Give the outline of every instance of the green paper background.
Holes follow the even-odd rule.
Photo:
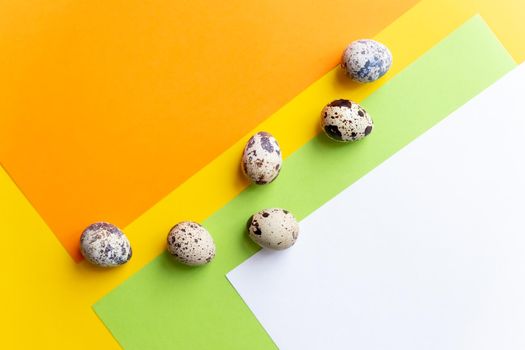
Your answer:
[[[289,209],[298,219],[302,219],[459,107],[514,67],[515,63],[480,17],[476,16],[391,80],[362,103],[374,119],[375,129],[367,139],[353,144],[333,143],[323,135],[319,135],[288,158],[278,179],[269,186],[251,186],[203,223],[213,235],[217,246],[217,257],[211,264],[201,268],[188,268],[176,263],[166,253],[160,256],[94,305],[95,311],[125,349],[251,349],[274,349],[275,345],[225,277],[226,273],[259,250],[247,237],[245,227],[248,217],[254,212],[267,207],[281,207]],[[329,101],[319,101],[320,109]]]

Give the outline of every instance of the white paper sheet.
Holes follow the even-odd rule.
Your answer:
[[[229,273],[228,278],[280,349],[380,349],[384,350],[525,349],[525,64],[513,71],[302,221],[300,237],[295,246],[283,252],[261,251]]]

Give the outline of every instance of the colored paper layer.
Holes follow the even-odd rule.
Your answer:
[[[2,231],[19,233],[8,237],[13,239],[2,257],[6,259],[4,266],[9,268],[8,280],[16,281],[16,288],[3,288],[4,309],[9,331],[0,344],[5,348],[55,348],[59,347],[92,349],[96,347],[107,349],[117,347],[116,343],[91,310],[91,305],[166,249],[163,243],[167,231],[174,222],[183,219],[203,220],[238,194],[247,184],[238,173],[239,156],[246,140],[237,143],[166,197],[126,229],[127,234],[131,237],[134,249],[133,259],[123,267],[106,272],[102,272],[86,263],[72,264],[54,236],[30,204],[9,206],[9,201],[18,202],[23,196],[5,174],[5,183],[0,181],[0,192],[7,207],[0,214],[5,223]],[[387,81],[464,21],[474,7],[467,11],[454,6],[447,8],[441,1],[425,0],[413,8],[381,32],[375,39],[384,41],[395,50],[396,62],[390,73],[376,83],[357,88],[353,86],[351,97],[357,100],[369,94]],[[314,98],[320,93],[325,93],[328,100],[337,84],[348,81],[339,79],[335,69],[302,93],[262,124],[260,128],[278,132],[280,141],[288,155],[316,134],[317,128],[295,128],[294,133],[284,132],[297,123],[318,125],[318,105]],[[505,15],[504,11],[499,8],[490,12],[490,16]],[[447,21],[436,20],[436,15],[446,13]],[[34,329],[35,337],[27,337],[27,329]],[[39,312],[43,305],[49,305],[49,312]],[[206,202],[196,198],[195,193],[205,196]],[[11,200],[9,193],[17,193],[16,198]],[[404,40],[411,35],[411,41]],[[416,27],[418,35],[413,35]]]
[[[86,278],[79,282],[77,267],[41,218],[9,177],[2,167],[0,167],[0,231],[2,235],[2,244],[0,244],[0,263],[3,282],[1,290],[2,323],[3,333],[0,339],[0,349],[119,349],[118,344],[89,307],[90,300],[84,295],[100,291],[99,283],[90,283]],[[105,271],[96,271],[100,274]],[[85,291],[86,287],[92,290]]]
[[[341,47],[349,40],[374,33],[409,7],[405,2],[373,1],[375,11],[367,11],[369,3],[334,1],[320,8],[315,4],[301,3],[299,12],[295,2],[263,6],[236,3],[216,7],[196,2],[185,4],[157,1],[154,6],[130,2],[75,4],[68,1],[23,1],[1,4],[0,46],[2,50],[0,94],[4,97],[0,103],[0,159],[67,248],[78,258],[76,243],[79,232],[90,220],[110,219],[122,226],[128,223],[225,149],[235,140],[323,73],[337,61]],[[525,13],[525,3],[520,0],[467,0],[460,3],[447,0],[438,3],[427,25],[441,28],[480,11],[516,60],[521,61],[525,58],[523,17]],[[218,121],[233,121],[219,132],[200,126]],[[409,47],[419,40],[419,32],[412,31],[403,39],[403,46]],[[192,143],[194,133],[213,142],[205,146]],[[167,131],[170,125],[184,131],[182,135]],[[199,114],[188,123],[178,115],[193,116]],[[274,84],[284,74],[288,84]],[[183,162],[176,169],[166,159]],[[99,201],[101,194],[111,197],[111,201]],[[309,23],[322,23],[323,31]],[[350,22],[344,16],[345,12],[353,14]],[[235,98],[235,104],[226,104],[228,98]],[[301,42],[290,50],[290,42]],[[194,152],[202,157],[185,157]],[[206,49],[215,55],[202,55]],[[174,152],[182,146],[187,152]],[[206,90],[205,95],[194,94]],[[349,5],[353,11],[344,11]]]
[[[522,100],[525,89],[525,64],[521,64],[415,140],[302,220],[300,238],[292,249],[282,252],[263,249],[226,274],[228,279],[280,350],[332,349],[401,350],[443,349],[520,350],[525,349],[525,279],[517,276],[525,276],[525,222],[522,214],[525,207],[525,105]]]
[[[131,237],[135,249],[133,261],[121,268],[102,273],[85,263],[73,267],[62,253],[58,242],[31,205],[15,206],[7,205],[0,215],[0,220],[8,217],[17,219],[2,232],[18,232],[4,254],[5,264],[13,274],[6,273],[8,281],[15,277],[16,288],[4,288],[0,293],[3,297],[7,333],[0,343],[6,348],[29,347],[38,348],[114,348],[116,344],[89,309],[90,305],[158,255],[164,248],[163,241],[170,226],[177,220],[191,218],[202,220],[236,196],[247,185],[238,174],[238,158],[245,140],[241,140],[183,184],[125,229]],[[353,86],[347,96],[357,100],[365,96],[392,77],[470,16],[476,12],[480,12],[515,59],[521,62],[525,56],[524,26],[522,25],[525,3],[518,0],[466,0],[459,3],[449,0],[423,0],[379,34],[376,38],[395,48],[395,64],[390,73],[377,83],[365,86],[370,90],[363,94]],[[285,149],[285,155],[291,153],[315,135],[318,118],[318,102],[298,97],[287,106],[270,117],[259,127],[279,134],[279,140]],[[14,9],[25,2],[4,3],[1,25],[7,26],[25,11],[33,11],[28,28],[42,22],[38,18],[40,4],[45,4],[45,0],[14,12],[7,11],[8,6]],[[295,128],[293,134],[285,131],[298,122],[311,124],[313,128]],[[2,200],[9,204],[8,192],[0,181]],[[50,312],[34,312],[45,304],[51,305]],[[324,90],[333,85],[332,80],[321,79]],[[64,2],[54,2],[55,6],[49,13],[53,15]],[[201,201],[195,198],[195,193],[205,194],[207,201]],[[10,98],[12,91],[3,91],[5,100]],[[33,329],[34,337],[27,337],[27,329]],[[4,55],[0,60],[9,60],[12,56]],[[25,295],[25,298],[13,298],[15,294]],[[29,294],[19,293],[26,290],[35,292]],[[309,94],[310,88],[299,95]],[[298,105],[306,106],[304,110],[298,109]],[[38,219],[41,225],[32,225]],[[338,83],[337,75],[331,75]],[[6,184],[12,185],[6,176]],[[293,116],[292,111],[301,112]],[[40,274],[46,278],[35,278]],[[44,18],[47,11],[41,11]]]
[[[374,35],[418,1],[414,0],[387,1],[329,0],[321,6],[316,2],[274,1],[259,3],[241,1],[102,1],[74,2],[66,0],[22,1],[0,3],[0,52],[0,162],[73,257],[79,259],[78,238],[83,228],[94,221],[104,220],[125,226],[230,146],[248,131],[337,64],[342,49],[350,40]]]
[[[203,223],[214,234],[218,255],[213,263],[201,269],[186,268],[172,262],[167,255],[163,254],[95,305],[95,310],[120,343],[127,349],[183,348],[206,349],[212,344],[218,349],[270,348],[274,345],[224,277],[226,272],[258,250],[245,235],[245,223],[250,214],[265,207],[286,207],[301,219],[467,101],[516,65],[480,17],[475,17],[365,100],[363,104],[374,118],[376,129],[368,139],[352,145],[343,145],[331,142],[321,134],[289,157],[280,176],[270,187],[250,187]],[[343,83],[339,85],[340,93],[347,91]]]
[[[525,12],[525,2],[519,4],[511,0],[503,6],[490,1],[466,1],[459,4],[455,1],[447,0],[423,0],[373,38],[388,45],[393,53],[395,62],[389,73],[374,84],[359,85],[349,82],[338,67],[334,69],[306,89],[210,163],[156,204],[126,228],[126,232],[136,248],[128,271],[136,271],[161,253],[165,247],[158,242],[163,242],[167,230],[176,222],[189,219],[203,221],[239,194],[248,184],[239,171],[240,155],[248,138],[257,131],[264,130],[269,131],[278,138],[285,158],[318,134],[319,112],[323,105],[334,95],[350,98],[355,101],[360,102],[395,76],[407,66],[451,32],[479,11],[488,21],[489,26],[497,25],[497,36],[503,38],[505,46],[510,43],[513,48],[512,55],[520,61],[525,57],[525,40],[519,39],[525,36],[525,26],[514,28]],[[115,285],[122,280],[120,274],[114,281]],[[516,36],[508,35],[511,27]]]

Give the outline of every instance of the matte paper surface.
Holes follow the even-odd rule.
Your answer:
[[[105,1],[73,2],[69,0],[3,1],[0,5],[0,77],[0,162],[70,253],[78,260],[77,239],[81,229],[96,220],[109,220],[123,228],[219,155],[250,130],[337,64],[344,45],[357,38],[374,36],[416,2],[411,0],[383,1],[331,0],[320,6],[314,1],[267,1],[262,4],[250,4],[243,1],[216,2],[212,1]],[[525,58],[523,17],[525,12],[525,2],[518,0],[425,0],[410,9],[408,18],[417,19],[422,23],[399,35],[378,37],[394,49],[395,63],[391,75],[405,64],[406,55],[417,57],[445,34],[476,13],[481,14],[518,63]],[[292,136],[280,136],[287,151],[292,152],[312,137],[312,128],[306,127]],[[380,86],[379,82],[363,90],[368,91]],[[243,181],[235,188],[247,186]],[[230,171],[223,177],[232,178]]]
[[[235,199],[203,223],[216,239],[217,257],[211,264],[200,269],[185,268],[175,263],[164,253],[95,305],[95,310],[121,344],[130,349],[179,347],[197,349],[208,349],[210,344],[219,349],[273,348],[273,344],[252,315],[226,280],[224,274],[257,251],[257,247],[246,237],[245,224],[250,214],[263,208],[276,206],[288,208],[300,219],[313,211],[496,80],[516,65],[482,20],[475,17],[363,102],[376,123],[376,129],[367,140],[351,145],[343,145],[331,142],[321,134],[288,158],[278,179],[268,187],[250,187]]]
[[[102,272],[85,262],[75,264],[38,213],[3,170],[0,176],[0,194],[1,199],[0,226],[6,240],[0,259],[6,287],[0,291],[3,301],[3,327],[6,331],[0,342],[2,348],[42,348],[111,349],[119,346],[90,308],[94,302],[139,270],[163,251],[166,232],[177,221],[189,218],[203,221],[235,197],[248,185],[238,171],[239,156],[248,136],[259,130],[269,130],[278,136],[285,158],[314,137],[317,133],[319,102],[329,100],[334,96],[351,98],[359,102],[382,86],[475,13],[480,13],[511,55],[520,63],[525,57],[525,28],[522,24],[525,4],[522,0],[463,0],[423,0],[372,38],[387,44],[394,53],[395,64],[386,76],[373,84],[358,86],[340,78],[339,69],[332,70],[250,131],[229,148],[148,210],[125,229],[133,244],[135,257],[122,268]],[[77,83],[76,77],[85,77],[81,84],[93,82],[88,93],[113,94],[110,84],[122,78],[121,72],[140,68],[148,58],[157,54],[156,45],[169,42],[173,36],[151,38],[144,50],[151,47],[154,52],[141,52],[144,56],[133,56],[119,49],[140,44],[140,36],[153,36],[178,22],[166,23],[173,15],[168,9],[182,5],[159,0],[144,3],[91,1],[87,3],[47,0],[2,1],[0,15],[1,46],[3,50],[0,88],[3,98],[0,102],[2,124],[0,142],[0,149],[16,156],[28,152],[2,148],[10,136],[19,137],[4,123],[4,118],[16,124],[11,108],[17,106],[26,111],[36,111],[41,118],[50,116],[43,107],[50,106],[58,100],[65,112],[85,89],[78,90],[64,82]],[[330,23],[312,21],[297,15],[297,2],[291,1],[284,7],[266,3],[265,14],[257,13],[262,24],[271,24],[266,33],[257,31],[258,44],[265,42],[265,51],[273,55],[270,43],[277,45],[276,51],[290,49],[290,37],[280,36],[281,41],[275,42],[272,32],[280,27],[265,17],[284,8],[290,9],[281,12],[299,35],[305,32],[304,24],[318,31],[322,27],[315,45],[302,47],[303,51],[289,51],[293,55],[300,52],[301,65],[296,62],[292,68],[305,79],[324,62],[311,63],[304,54],[310,52],[323,57],[327,53],[318,48],[333,45],[332,40],[351,40],[343,30],[338,37],[327,35]],[[143,101],[122,98],[115,105],[99,111],[111,119],[114,111],[127,107],[124,103],[131,101],[130,110]],[[194,56],[190,55],[171,60],[158,70],[166,70],[185,59],[189,65],[196,63],[196,71],[202,70]],[[150,78],[133,76],[127,86],[141,96],[144,91],[139,85]],[[274,81],[281,81],[272,79],[270,92],[258,101],[270,108],[270,100],[277,97]],[[286,68],[286,84],[300,81],[291,79],[289,61],[281,60],[281,66]],[[195,10],[193,15],[201,20],[189,23],[203,29],[202,20],[207,14]],[[66,117],[72,128],[76,128],[83,118]],[[29,124],[20,126],[23,133],[33,132],[34,118]],[[233,85],[254,75],[231,76]],[[379,18],[372,12],[361,17],[366,23]],[[185,26],[183,37],[199,31]],[[228,91],[230,78],[221,80],[221,87]],[[172,75],[151,78],[172,82]],[[29,171],[28,176],[39,178],[46,174]],[[154,87],[147,95],[151,97],[161,90]],[[340,50],[334,47],[335,52],[331,59],[337,60]],[[82,57],[74,56],[77,51],[89,53]],[[136,190],[125,194],[133,198],[137,196]],[[305,14],[305,2],[301,2],[301,14]],[[267,56],[261,56],[262,64],[267,65]],[[331,16],[333,8],[322,8]],[[245,16],[236,10],[232,17]],[[24,147],[33,148],[33,143],[23,143]],[[393,12],[381,12],[380,15],[391,16]],[[107,37],[116,31],[123,35]],[[158,162],[166,166],[166,160],[159,158]],[[344,1],[344,6],[353,6],[352,2]],[[25,165],[35,168],[32,160]],[[112,75],[113,68],[117,68],[117,76]],[[88,75],[104,69],[102,74]],[[99,83],[109,82],[107,89]],[[31,337],[27,337],[27,329],[31,329]],[[68,135],[56,131],[62,138]],[[67,151],[73,145],[65,143]],[[126,97],[129,89],[121,94]],[[247,98],[247,105],[254,106]],[[252,117],[243,114],[239,118]]]
[[[83,228],[95,221],[109,221],[121,227],[125,226],[229,147],[247,132],[337,64],[341,51],[349,41],[374,35],[415,4],[417,0],[373,0],[328,0],[321,6],[315,1],[280,1],[248,2],[243,0],[127,1],[18,0],[0,2],[0,137],[0,161],[72,256],[79,261],[78,238]]]
[[[280,349],[388,349],[409,350],[432,349],[501,349],[516,350],[525,348],[525,254],[525,223],[522,218],[525,205],[525,106],[522,101],[525,88],[525,64],[517,68],[302,221],[300,237],[293,249],[282,252],[263,250],[228,274],[229,279]]]
[[[346,79],[340,79],[339,69],[334,69],[313,84],[243,137],[235,144],[156,204],[124,230],[133,243],[134,258],[123,267],[102,273],[85,261],[79,264],[73,263],[47,225],[5,172],[0,179],[0,189],[5,207],[0,214],[1,231],[16,233],[7,235],[8,244],[4,244],[5,251],[1,256],[5,279],[13,282],[12,288],[5,288],[0,292],[4,305],[6,336],[0,340],[3,348],[56,348],[56,339],[60,339],[62,346],[69,348],[99,348],[110,349],[119,346],[91,309],[91,305],[140,269],[163,251],[166,232],[174,223],[188,218],[203,221],[239,194],[248,184],[239,172],[239,158],[247,138],[257,130],[270,130],[278,136],[285,158],[316,135],[319,115],[319,100],[330,100],[333,96],[346,97],[361,101],[387,82],[456,28],[478,10],[512,56],[520,61],[525,48],[525,42],[519,34],[525,27],[515,25],[523,12],[519,10],[525,3],[508,0],[498,2],[474,0],[462,2],[462,8],[453,0],[423,0],[374,37],[388,45],[395,55],[395,63],[390,72],[377,83],[357,86]],[[27,329],[32,329],[33,337],[27,337]],[[294,128],[295,125],[310,125],[310,127]],[[448,21],[440,20],[445,15]],[[199,200],[205,195],[206,201]],[[293,127],[294,133],[288,132]]]
[[[516,26],[516,18],[520,19],[525,11],[525,2],[518,3],[514,0],[504,0],[505,6],[500,2],[469,0],[461,1],[461,8],[455,0],[424,0],[412,8],[373,38],[386,44],[392,51],[396,61],[390,71],[382,78],[373,84],[355,84],[345,77],[341,69],[336,67],[302,92],[256,127],[247,133],[232,146],[161,200],[124,229],[132,242],[135,249],[133,258],[124,273],[113,273],[106,283],[107,290],[112,289],[159,255],[166,248],[160,243],[164,240],[166,233],[176,222],[190,218],[201,223],[233,199],[248,186],[248,182],[239,170],[239,158],[249,137],[257,131],[266,130],[275,135],[279,141],[285,159],[294,152],[316,136],[319,131],[319,112],[323,104],[334,98],[350,98],[359,103],[389,81],[427,51],[479,11],[499,39],[503,40],[504,48],[521,63],[521,52],[525,53],[525,41],[519,39],[525,36],[525,26]],[[513,35],[508,35],[511,28]]]

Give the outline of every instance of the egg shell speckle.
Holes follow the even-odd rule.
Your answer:
[[[343,56],[341,65],[352,79],[359,82],[366,83],[375,81],[382,77],[390,68],[392,64],[392,55],[389,49],[381,43],[370,39],[363,39],[352,42],[345,50]]]
[[[244,173],[253,183],[261,185],[271,183],[278,175],[282,166],[282,158],[280,146],[275,138],[270,133],[262,131],[257,133],[250,138],[245,147],[242,158],[242,169]]]
[[[294,245],[298,237],[299,231],[299,225],[296,219],[289,211],[279,208],[269,208],[261,211],[253,215],[247,223],[249,236],[252,240],[264,248],[268,248],[276,250],[284,250]]]
[[[82,254],[89,262],[102,267],[112,267],[122,265],[131,259],[132,252],[129,240],[119,228],[112,224],[104,222],[99,222],[88,226],[83,232],[80,238],[80,249]]]
[[[323,108],[321,115],[321,126],[324,132],[333,140],[345,142],[361,140],[372,132],[374,125],[370,116],[363,107],[352,101],[343,99],[333,101]]]
[[[167,245],[169,253],[175,257],[181,263],[191,266],[197,266],[207,264],[214,258],[216,251],[215,244],[211,235],[204,227],[197,223],[189,221],[184,221],[174,226],[170,231],[167,237]]]

